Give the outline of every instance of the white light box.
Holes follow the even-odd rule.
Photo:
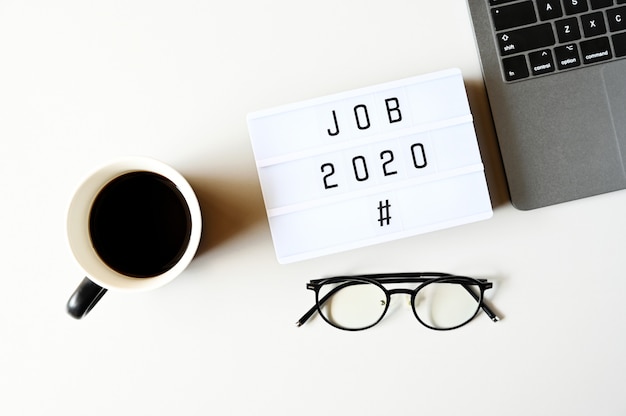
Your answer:
[[[462,75],[457,68],[350,91],[248,114],[248,126],[277,258],[283,264],[486,219],[492,217],[492,208]]]

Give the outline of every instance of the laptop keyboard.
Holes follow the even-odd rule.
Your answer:
[[[510,82],[517,81],[587,66],[612,60],[626,58],[626,0],[489,0],[492,21],[501,58],[504,80]]]

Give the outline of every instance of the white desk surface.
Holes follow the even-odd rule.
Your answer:
[[[623,191],[529,212],[519,212],[509,204],[464,0],[374,1],[127,1],[9,1],[0,2],[0,248],[2,263],[0,288],[0,415],[173,415],[377,415],[381,414],[470,415],[626,415],[626,286],[624,254],[626,195]],[[460,67],[466,80],[494,206],[492,220],[288,265],[279,265],[275,258],[245,120],[248,112],[451,67]],[[196,189],[205,215],[205,235],[198,256],[180,278],[158,290],[140,294],[108,293],[87,318],[76,322],[65,313],[65,302],[83,275],[70,254],[64,233],[66,209],[75,187],[94,167],[126,154],[158,158],[181,171]],[[398,298],[395,311],[375,328],[357,333],[338,331],[317,318],[298,329],[293,323],[313,304],[313,294],[304,287],[309,279],[337,274],[393,271],[444,271],[488,278],[497,283],[488,296],[504,318],[496,325],[482,315],[462,329],[442,334],[420,326]]]

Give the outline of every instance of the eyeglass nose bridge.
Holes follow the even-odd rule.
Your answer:
[[[389,295],[390,296],[396,294],[404,294],[411,295],[411,296],[415,293],[415,289],[401,288],[397,288],[393,289],[388,289],[387,291]]]
[[[392,289],[386,289],[388,296],[390,302],[391,300],[391,296],[397,294],[404,294],[409,296],[409,298],[405,299],[410,306],[413,301],[413,299],[417,290],[416,289],[400,288],[396,288]]]

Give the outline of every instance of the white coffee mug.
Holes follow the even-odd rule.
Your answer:
[[[67,236],[72,253],[86,275],[67,303],[67,311],[73,317],[79,319],[86,316],[108,289],[124,291],[142,291],[158,288],[171,281],[187,267],[195,255],[200,242],[202,223],[200,206],[194,191],[182,175],[168,165],[150,158],[138,157],[129,157],[112,162],[93,172],[77,189],[69,207],[67,219]]]

